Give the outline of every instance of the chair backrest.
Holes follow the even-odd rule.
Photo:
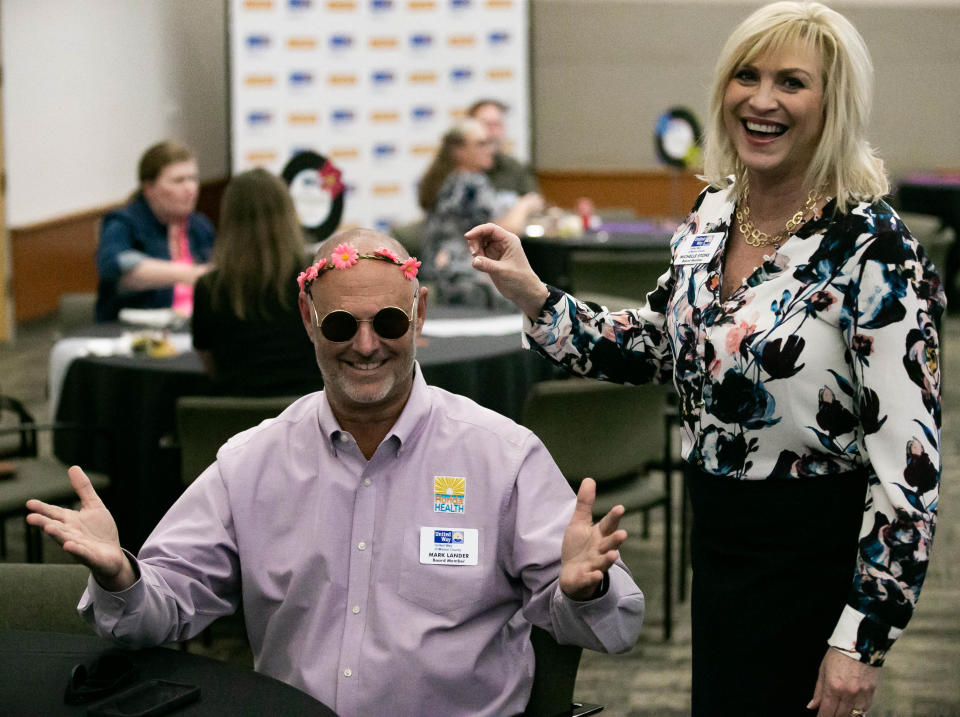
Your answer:
[[[179,397],[176,404],[178,441],[181,451],[181,477],[184,484],[189,484],[215,460],[217,451],[230,437],[280,413],[299,397],[293,396],[264,397],[193,396]]]
[[[66,293],[61,295],[58,302],[57,321],[56,319],[57,329],[63,335],[73,330],[90,326],[95,320],[96,293],[90,292],[81,292],[79,293]]]
[[[530,699],[524,714],[528,717],[554,717],[571,714],[576,677],[582,650],[578,645],[559,645],[549,633],[533,625],[531,635],[535,656],[535,673]]]
[[[656,288],[658,278],[668,269],[670,260],[669,249],[661,250],[644,250],[617,252],[584,250],[571,253],[569,263],[570,282],[574,293],[578,296],[585,292],[595,292],[636,298],[635,307],[642,306],[648,293]]]
[[[575,486],[585,476],[594,477],[599,484],[645,470],[649,464],[660,464],[665,460],[666,430],[664,416],[671,387],[658,385],[628,386],[588,379],[571,378],[540,382],[534,385],[526,398],[522,423],[533,431],[544,443],[565,477]]]
[[[76,608],[86,586],[89,571],[85,566],[75,564],[25,563],[0,563],[0,630],[26,630],[91,634],[91,630],[78,614]]]

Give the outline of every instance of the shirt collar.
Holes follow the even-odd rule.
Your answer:
[[[420,432],[430,411],[431,399],[429,389],[422,375],[419,363],[415,361],[413,384],[409,397],[400,415],[385,440],[395,439],[398,454],[404,445],[410,443]],[[330,405],[324,390],[318,412],[318,421],[321,433],[326,437],[332,450],[336,453],[341,428]]]

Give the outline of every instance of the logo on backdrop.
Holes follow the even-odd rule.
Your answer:
[[[314,76],[312,72],[306,71],[291,71],[288,78],[290,87],[296,89],[310,88],[314,83]]]

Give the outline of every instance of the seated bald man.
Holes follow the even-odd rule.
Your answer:
[[[414,358],[427,307],[427,290],[416,281],[418,263],[393,239],[371,231],[355,230],[330,238],[320,248],[317,262],[300,275],[300,308],[326,387],[300,399],[275,418],[233,437],[163,518],[136,558],[121,549],[113,520],[78,466],[68,472],[82,505],[76,512],[30,500],[28,523],[42,527],[93,573],[78,610],[99,633],[127,646],[150,646],[189,638],[242,604],[256,669],[310,693],[342,715],[509,715],[524,712],[535,672],[529,624],[543,627],[559,641],[607,652],[625,652],[637,641],[645,600],[617,553],[627,533],[618,526],[624,510],[619,505],[594,525],[590,519],[595,487],[588,478],[576,498],[541,442],[530,431],[468,399],[427,385]]]

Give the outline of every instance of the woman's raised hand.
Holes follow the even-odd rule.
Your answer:
[[[515,304],[529,317],[536,319],[548,297],[548,289],[532,270],[524,252],[519,238],[496,224],[488,223],[473,228],[464,235],[473,258],[473,267],[489,275],[500,293]]]

